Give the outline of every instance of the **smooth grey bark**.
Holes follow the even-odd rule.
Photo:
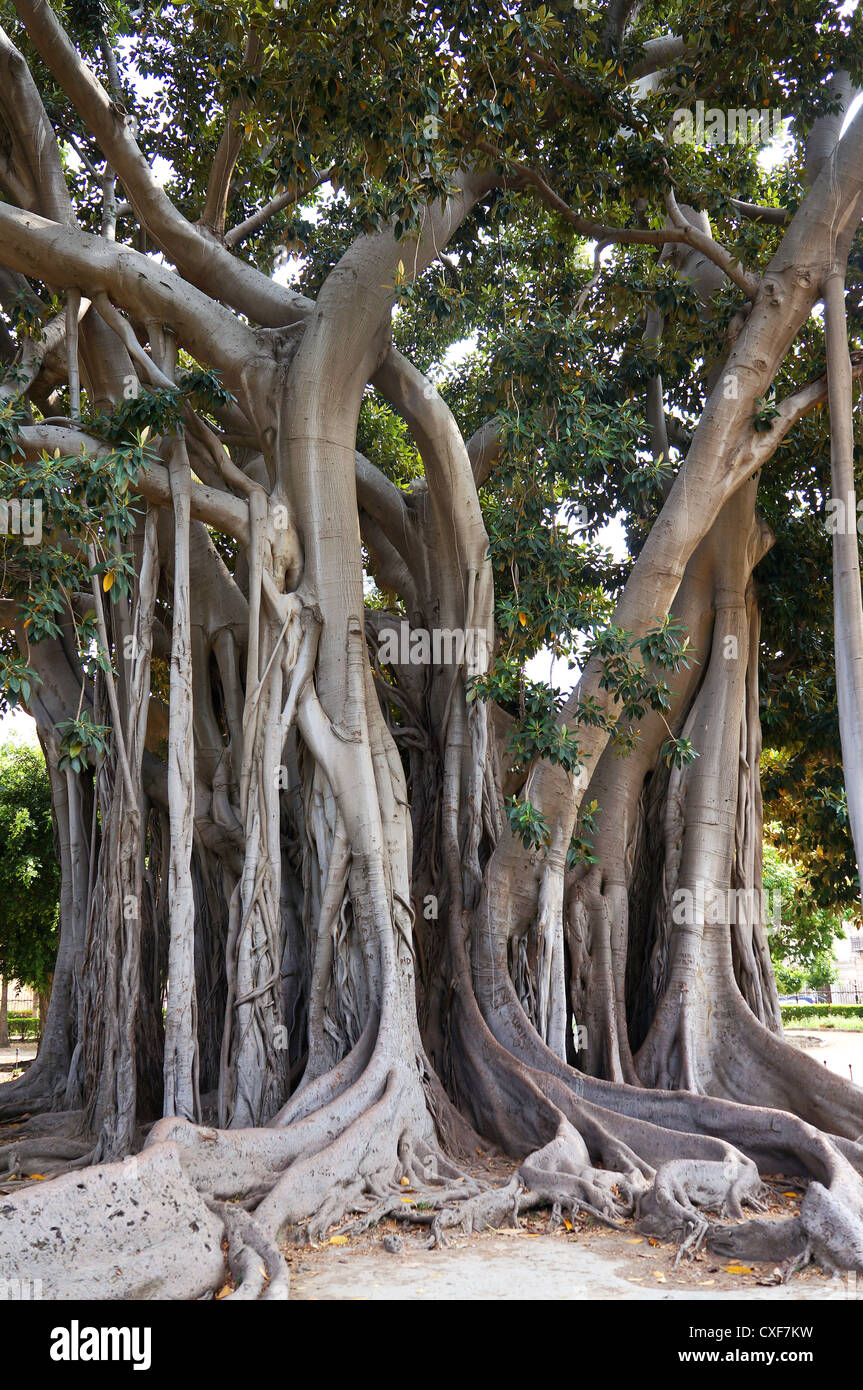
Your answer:
[[[185,453],[175,438],[137,484],[153,507],[135,540],[136,594],[106,613],[98,584],[71,602],[93,613],[118,676],[85,680],[68,632],[35,648],[36,710],[45,738],[78,707],[113,723],[113,753],[95,770],[95,805],[88,804],[79,775],[52,776],[63,872],[61,947],[45,1063],[1,1107],[67,1104],[74,1115],[42,1115],[0,1151],[18,1172],[41,1152],[57,1165],[127,1155],[130,1161],[15,1196],[0,1235],[0,1269],[26,1244],[40,1270],[52,1221],[85,1249],[92,1294],[116,1289],[116,1251],[94,1250],[89,1227],[99,1201],[144,1195],[152,1222],[138,1235],[125,1288],[141,1288],[140,1239],[168,1255],[155,1289],[192,1297],[223,1275],[211,1238],[224,1234],[239,1296],[286,1297],[289,1280],[277,1242],[287,1225],[317,1236],[339,1221],[365,1225],[402,1209],[404,1180],[426,1199],[434,1239],[456,1221],[476,1229],[535,1202],[638,1219],[642,1229],[696,1243],[707,1231],[705,1208],[737,1218],[760,1201],[758,1172],[797,1167],[811,1179],[800,1217],[777,1236],[750,1222],[710,1238],[757,1259],[802,1253],[863,1270],[861,1095],[780,1041],[761,920],[668,920],[675,886],[758,887],[757,607],[749,576],[767,540],[754,518],[755,476],[785,434],[829,389],[813,382],[782,403],[770,432],[753,431],[751,416],[825,285],[824,246],[844,256],[863,204],[863,121],[858,117],[817,178],[761,278],[713,243],[706,217],[667,198],[667,227],[614,234],[563,208],[576,232],[675,248],[673,262],[706,292],[726,273],[753,303],[714,376],[702,420],[614,616],[619,625],[640,636],[675,604],[689,620],[703,665],[673,681],[676,727],[690,732],[702,756],[691,771],[662,780],[656,765],[664,729],[653,720],[635,758],[613,770],[604,730],[578,729],[589,766],[573,778],[543,764],[531,770],[527,790],[553,826],[550,854],[527,854],[505,826],[503,722],[465,694],[493,639],[491,574],[476,487],[499,455],[494,422],[467,446],[441,397],[390,345],[398,263],[420,274],[501,176],[478,166],[462,173],[450,198],[427,208],[409,254],[389,229],[357,239],[329,274],[314,306],[276,285],[182,216],[155,181],[131,133],[43,0],[17,0],[37,50],[95,137],[166,265],[117,244],[75,228],[48,120],[19,55],[0,47],[30,116],[22,126],[8,100],[0,115],[15,135],[0,211],[3,275],[34,275],[92,304],[63,325],[68,358],[90,399],[110,408],[128,379],[166,384],[165,334],[223,375],[237,400],[212,423],[184,410]],[[365,614],[361,529],[407,603],[411,625],[479,629],[487,643],[464,660],[419,671],[381,660],[381,634],[395,615]],[[370,381],[402,416],[423,460],[424,478],[408,493],[398,491],[355,448],[360,401]],[[593,781],[612,810],[598,873],[567,875],[564,858],[581,799]],[[641,1038],[628,1036],[627,961],[648,907],[653,993]],[[518,1181],[498,1191],[468,1177],[459,1159],[476,1146],[472,1127],[523,1161]],[[231,113],[201,219],[219,228],[238,138]],[[634,862],[645,835],[648,778],[665,887],[640,892]],[[22,448],[98,448],[73,421],[23,427]],[[137,1157],[160,1058],[161,997],[168,990],[163,1117]],[[577,1071],[567,1031],[587,1001],[593,1038]],[[614,708],[593,660],[564,716],[568,724],[585,693]],[[168,710],[151,687],[152,656],[172,664]],[[44,131],[53,152],[40,173],[27,129]],[[232,571],[203,522],[237,541]],[[659,448],[666,425],[657,386],[650,409]],[[132,668],[118,658],[126,636],[137,638]],[[177,1202],[200,1241],[175,1230]],[[198,1125],[197,1065],[209,1078]],[[426,896],[437,899],[441,918],[422,924]],[[74,1288],[77,1274],[64,1260],[57,1288]],[[726,372],[739,380],[735,397],[720,390]],[[62,1074],[62,1023],[71,1057]]]
[[[168,990],[165,1010],[164,1113],[192,1120],[201,1119],[198,1074],[197,1002],[195,988],[195,910],[191,869],[194,811],[194,784],[190,784],[187,770],[194,765],[189,539],[190,519],[190,469],[185,447],[179,441],[171,451],[169,470],[173,507],[174,539],[173,600],[168,766],[169,852],[168,890],[170,934],[168,958]]]
[[[857,499],[854,471],[854,444],[852,375],[847,336],[844,275],[838,268],[828,275],[824,289],[824,316],[831,423],[831,484],[833,497],[842,501],[842,524],[836,527],[832,540],[835,654],[840,736],[849,818],[858,863],[863,863],[863,607],[857,526]]]

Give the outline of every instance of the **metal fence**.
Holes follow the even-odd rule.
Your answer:
[[[863,1004],[863,985],[829,987],[819,991],[810,990],[795,994],[781,994],[780,1003],[815,1004]]]
[[[850,985],[848,986],[832,986],[823,994],[824,1002],[836,1004],[863,1004],[863,985]]]
[[[9,999],[8,1010],[10,1014],[19,1014],[34,1015],[38,1014],[38,1000],[36,994],[22,992],[13,999]]]

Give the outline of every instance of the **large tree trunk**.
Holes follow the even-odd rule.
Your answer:
[[[575,774],[543,761],[522,785],[551,828],[548,847],[526,849],[505,818],[505,720],[470,690],[494,646],[492,565],[470,455],[452,414],[430,383],[391,347],[396,280],[425,270],[500,176],[471,166],[423,215],[409,254],[388,228],[358,238],[326,278],[314,306],[286,292],[183,219],[154,180],[127,124],[83,66],[43,0],[18,0],[36,47],[99,141],[166,264],[74,228],[62,178],[25,207],[0,204],[0,257],[9,270],[66,288],[67,380],[108,408],[126,388],[172,386],[170,338],[221,372],[234,400],[212,411],[225,433],[187,404],[136,481],[147,510],[133,537],[135,585],[106,607],[91,548],[89,595],[104,664],[92,679],[78,663],[70,629],[30,648],[23,624],[15,632],[40,678],[34,705],[50,769],[62,878],[60,952],[40,1059],[0,1100],[2,1117],[47,1111],[0,1148],[7,1168],[81,1169],[4,1200],[0,1273],[43,1277],[45,1292],[68,1297],[86,1268],[88,1296],[198,1296],[222,1281],[221,1236],[242,1297],[287,1295],[281,1236],[400,1213],[406,1184],[428,1205],[435,1239],[448,1225],[485,1226],[537,1202],[639,1221],[639,1229],[771,1261],[808,1252],[838,1268],[863,1268],[863,1093],[783,1043],[761,904],[757,564],[771,539],[755,513],[759,471],[792,425],[825,394],[815,383],[783,402],[769,433],[753,428],[753,415],[822,291],[824,238],[844,256],[863,206],[863,117],[859,116],[791,222],[775,259],[757,283],[711,244],[703,215],[683,218],[669,190],[669,237],[699,250],[689,278],[709,293],[719,264],[754,299],[724,364],[712,373],[704,415],[615,610],[614,623],[638,640],[672,611],[687,626],[696,659],[670,676],[672,733],[689,738],[698,757],[684,768],[665,766],[666,721],[649,713],[632,756],[616,759],[609,740],[619,703],[595,651],[561,716],[577,733],[585,764]],[[423,482],[404,493],[356,452],[358,414],[369,382],[401,416],[423,461]],[[365,613],[363,542],[403,603],[409,628],[472,635],[457,657],[396,661],[387,637],[404,614]],[[59,770],[57,727],[83,708],[112,727],[112,750],[86,773]],[[802,1172],[810,1181],[799,1217],[780,1225],[741,1221],[744,1206],[760,1207],[760,1172]],[[55,448],[97,459],[110,448],[85,430],[74,418],[22,424],[14,436],[28,459]],[[518,1178],[500,1190],[472,1176],[466,1163],[481,1135],[521,1162]],[[597,864],[571,870],[566,854],[584,796],[600,805]],[[208,222],[219,226],[232,141],[225,143],[208,203]],[[168,720],[152,685],[154,657],[171,664]],[[21,92],[41,122],[39,96],[22,75]],[[229,537],[232,569],[211,533]],[[79,294],[93,300],[78,332]]]

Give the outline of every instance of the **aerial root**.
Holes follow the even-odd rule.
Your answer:
[[[685,1254],[692,1260],[700,1249],[709,1230],[709,1222],[697,1212],[692,1221],[691,1228],[680,1244],[675,1257],[673,1268],[676,1270]]]

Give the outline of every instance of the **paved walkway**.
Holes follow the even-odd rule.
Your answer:
[[[0,1083],[10,1080],[11,1074],[11,1069],[17,1063],[31,1060],[36,1057],[37,1047],[35,1042],[13,1041],[9,1047],[0,1048]]]
[[[803,1028],[785,1028],[785,1037],[832,1071],[863,1086],[863,1031],[857,1032],[834,1030],[815,1030]]]
[[[807,1270],[788,1285],[767,1283],[771,1268],[756,1265],[745,1276],[734,1273],[706,1253],[695,1263],[673,1270],[674,1246],[652,1246],[637,1237],[594,1232],[589,1235],[542,1235],[524,1231],[474,1237],[438,1251],[418,1250],[406,1239],[404,1255],[386,1254],[378,1240],[375,1248],[325,1248],[290,1255],[292,1269],[291,1298],[299,1301],[578,1300],[595,1299],[705,1302],[733,1300],[791,1303],[813,1299],[857,1302],[863,1291],[845,1279],[830,1280],[821,1271]]]

